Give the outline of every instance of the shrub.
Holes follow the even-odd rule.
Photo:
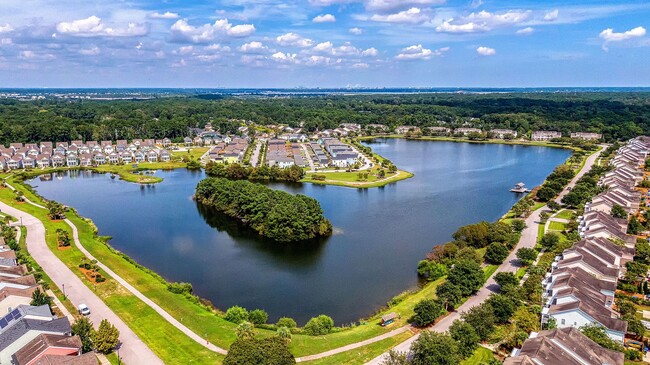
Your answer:
[[[263,310],[260,309],[256,309],[252,311],[249,314],[248,318],[250,322],[256,325],[265,324],[268,320],[268,313]]]
[[[173,293],[178,294],[182,294],[186,293],[188,294],[192,294],[193,290],[192,284],[183,282],[177,283],[178,282],[174,282],[172,283],[168,283],[167,286],[167,290],[168,290]]]
[[[253,339],[245,340],[237,340],[231,346],[223,362],[224,365],[288,365],[295,364],[295,360],[288,348],[286,342],[282,339],[274,337],[257,340]]]
[[[297,326],[297,324],[295,320],[291,318],[287,317],[283,317],[279,319],[277,323],[277,327],[286,327],[291,329],[292,328],[296,328]]]
[[[426,278],[430,281],[436,280],[443,276],[447,274],[447,268],[445,265],[434,262],[427,260],[421,260],[418,264],[418,274]]]
[[[320,315],[310,319],[303,329],[306,334],[315,336],[316,335],[323,335],[329,333],[332,329],[334,325],[333,319],[326,315]]]
[[[245,308],[238,306],[235,306],[228,308],[225,314],[224,319],[230,322],[234,323],[239,324],[247,320],[249,316],[248,312]]]

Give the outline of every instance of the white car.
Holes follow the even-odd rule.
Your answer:
[[[90,314],[91,313],[90,310],[87,305],[83,304],[81,304],[78,306],[78,310],[80,314],[86,316]]]

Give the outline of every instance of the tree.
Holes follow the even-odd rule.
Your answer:
[[[616,204],[614,204],[611,209],[611,215],[615,218],[627,219],[627,213],[624,208],[620,205]]]
[[[540,241],[541,245],[549,250],[553,250],[560,242],[560,237],[557,233],[553,232],[549,232],[544,235]]]
[[[465,260],[456,263],[453,268],[449,271],[447,279],[448,280],[459,287],[463,296],[468,296],[476,292],[482,285],[484,281],[484,274],[480,266],[476,262]]]
[[[51,304],[52,300],[46,293],[42,291],[37,287],[35,291],[32,294],[32,300],[29,305],[35,306],[48,305],[49,308],[50,306],[50,312],[51,310]]]
[[[73,323],[71,327],[73,335],[77,335],[80,339],[82,344],[82,353],[86,353],[92,351],[94,348],[93,338],[94,336],[94,330],[92,324],[88,318],[84,316],[82,316]]]
[[[265,324],[268,320],[268,315],[266,311],[259,309],[257,309],[250,312],[248,318],[249,321],[256,325]]]
[[[514,274],[510,272],[499,272],[495,274],[494,278],[497,283],[500,287],[503,287],[507,285],[518,285],[519,281],[515,275],[516,274]]]
[[[478,346],[480,339],[473,327],[469,324],[463,321],[458,320],[454,320],[452,324],[449,329],[449,334],[458,344],[459,353],[461,354],[464,359],[472,355],[475,350]]]
[[[639,320],[632,317],[627,319],[628,323],[627,332],[630,333],[635,334],[637,338],[641,338],[645,335],[646,329],[643,323]]]
[[[115,327],[104,318],[100,323],[98,330],[94,334],[93,338],[93,342],[98,352],[106,354],[111,352],[119,343],[119,332],[116,327]]]
[[[612,350],[622,352],[624,347],[618,342],[610,338],[607,334],[605,328],[600,325],[596,324],[588,324],[580,327],[580,331],[586,336],[603,347]]]
[[[65,207],[59,203],[54,201],[48,201],[47,203],[48,215],[51,220],[58,220],[65,219]]]
[[[644,277],[648,270],[648,265],[644,264],[640,262],[632,261],[626,262],[626,266],[627,272],[626,270],[625,277],[627,281],[638,282],[639,278]]]
[[[224,318],[228,321],[236,324],[240,324],[244,321],[248,320],[249,316],[248,312],[245,308],[238,306],[234,306],[229,308],[228,308],[225,314]]]
[[[441,334],[431,331],[425,331],[420,334],[418,339],[414,342],[411,348],[413,365],[429,365],[433,364],[440,365],[459,365],[462,359],[459,352],[458,345],[451,336],[445,334]]]
[[[492,307],[497,323],[503,324],[509,321],[516,308],[516,306],[511,299],[501,294],[493,294],[485,301]]]
[[[647,240],[643,239],[639,241],[638,240],[635,246],[635,255],[634,260],[637,261],[647,264],[649,264],[650,262],[650,244]]]
[[[306,325],[304,326],[303,330],[306,334],[313,335],[322,335],[326,334],[330,332],[334,325],[333,319],[328,316],[324,315],[320,315],[310,319]]]
[[[526,307],[522,306],[516,310],[512,316],[512,321],[518,331],[522,331],[526,333],[529,333],[533,331],[539,331],[540,327],[540,321],[537,315],[533,313]]]
[[[489,243],[488,240],[489,223],[485,222],[482,222],[474,224],[468,225],[459,228],[452,236],[456,240],[467,242],[471,246],[476,248],[480,248],[484,247]]]
[[[515,232],[522,232],[527,226],[524,220],[520,219],[514,219],[511,223],[512,227]]]
[[[236,335],[238,339],[243,340],[251,340],[255,338],[254,326],[253,323],[247,321],[243,321],[237,326],[236,331]]]
[[[473,327],[476,333],[482,341],[487,339],[493,331],[495,326],[496,320],[494,313],[494,311],[489,303],[481,303],[481,305],[472,307],[466,312],[461,315],[462,319]]]
[[[625,297],[620,297],[622,298],[617,298],[616,303],[618,310],[622,317],[626,317],[630,315],[634,316],[635,315],[637,311],[635,305],[629,301],[625,299],[622,299]]]
[[[561,208],[560,204],[553,200],[549,200],[546,205],[548,206],[548,208],[555,212],[556,211],[560,210]]]
[[[427,278],[430,282],[438,279],[443,276],[447,273],[447,268],[445,265],[437,263],[432,261],[426,260],[421,260],[418,264],[418,274],[423,277]]]
[[[290,329],[292,328],[296,328],[297,326],[297,324],[295,320],[291,318],[287,317],[281,317],[278,321],[276,325],[276,326],[281,327],[286,327]]]
[[[497,242],[495,242],[488,245],[485,254],[485,258],[489,263],[496,264],[501,264],[507,258],[509,254],[509,250],[502,244]]]
[[[537,252],[536,250],[532,248],[528,248],[524,247],[524,248],[519,249],[516,254],[517,259],[521,261],[525,266],[529,266],[530,265],[534,262],[537,257]]]
[[[463,297],[461,289],[459,287],[448,280],[446,280],[436,288],[436,294],[437,298],[441,300],[444,304],[446,310],[450,310],[456,307],[461,301]]]
[[[458,250],[455,256],[455,262],[461,261],[470,260],[480,265],[484,261],[483,258],[478,251],[474,248],[468,246]]]
[[[545,184],[537,191],[536,196],[540,201],[545,202],[552,200],[557,194],[557,191],[553,189]]]
[[[629,223],[628,224],[628,234],[632,234],[634,235],[638,234],[643,230],[643,226],[642,225],[639,221],[637,217],[633,215],[630,219]]]
[[[236,340],[230,347],[228,353],[223,361],[223,365],[291,365],[296,363],[295,359],[289,350],[286,343],[282,339],[275,337],[269,337],[271,338],[247,340]]]
[[[421,327],[429,325],[435,322],[435,320],[446,312],[444,308],[444,304],[440,300],[428,299],[423,299],[415,305],[414,310],[415,313],[412,319],[416,325]]]

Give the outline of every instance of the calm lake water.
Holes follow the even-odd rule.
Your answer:
[[[552,148],[506,145],[416,141],[389,139],[370,143],[374,151],[392,160],[402,169],[413,172],[416,177],[380,188],[361,190],[341,187],[306,184],[270,184],[272,188],[308,195],[318,200],[337,232],[327,240],[296,245],[275,244],[260,239],[220,214],[198,207],[191,197],[198,181],[204,177],[203,173],[181,170],[156,172],[165,182],[147,187],[112,179],[109,175],[77,172],[57,176],[51,181],[31,180],[41,195],[74,207],[83,215],[95,221],[101,235],[113,236],[112,245],[169,280],[192,283],[196,294],[209,299],[218,307],[224,310],[233,305],[266,309],[274,322],[280,315],[293,317],[303,324],[311,317],[323,313],[330,315],[339,324],[357,320],[372,313],[394,295],[418,285],[416,265],[433,246],[451,240],[450,235],[460,226],[484,220],[493,221],[505,213],[520,198],[507,190],[521,180],[531,187],[539,185],[551,171],[570,156],[570,151]]]

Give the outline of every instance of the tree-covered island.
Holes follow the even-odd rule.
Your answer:
[[[271,189],[262,185],[240,180],[234,181],[222,178],[206,178],[198,183],[195,196],[198,203],[214,208],[252,228],[259,234],[279,242],[290,242],[306,240],[322,236],[328,236],[332,234],[332,224],[323,216],[323,211],[317,200],[300,194],[294,195],[281,191]]]

